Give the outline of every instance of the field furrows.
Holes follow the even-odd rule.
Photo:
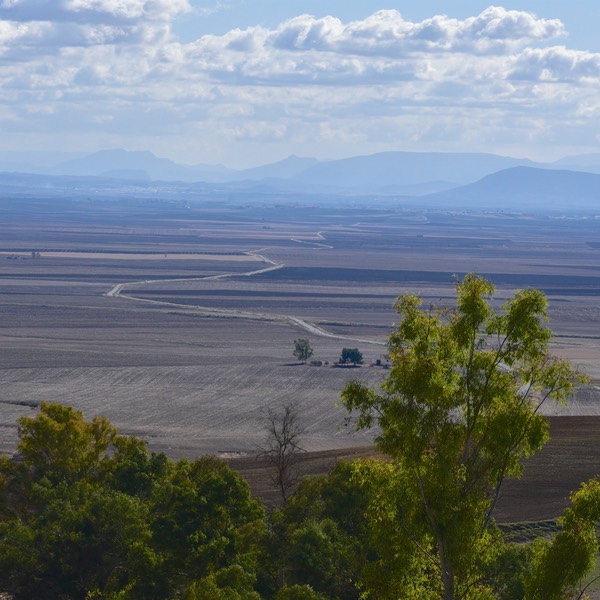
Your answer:
[[[473,271],[500,275],[499,304],[518,286],[541,285],[551,293],[551,326],[559,335],[557,349],[562,355],[583,365],[595,379],[566,407],[545,406],[547,414],[600,414],[600,311],[597,300],[600,290],[597,222],[560,222],[528,216],[454,214],[446,211],[417,211],[263,206],[182,208],[141,204],[134,206],[105,205],[96,221],[83,212],[71,215],[65,223],[52,213],[0,226],[3,252],[50,250],[54,255],[16,259],[0,256],[0,450],[14,449],[17,416],[30,413],[42,399],[66,402],[84,410],[87,416],[104,413],[122,429],[149,439],[152,448],[192,457],[202,452],[252,452],[261,435],[261,407],[297,401],[308,428],[308,449],[336,448],[369,441],[370,436],[349,436],[338,428],[346,415],[335,405],[346,382],[357,375],[375,383],[389,372],[375,368],[346,369],[295,365],[291,354],[295,337],[308,337],[315,348],[314,359],[335,363],[343,346],[360,347],[367,364],[381,357],[395,313],[391,303],[402,293],[418,293],[428,303],[451,306],[454,296],[451,274]]]
[[[349,379],[359,376],[372,383],[379,381],[383,372],[374,368],[353,369],[319,368],[300,365],[283,366],[276,364],[263,366],[249,365],[240,366],[116,368],[6,369],[1,371],[2,398],[1,425],[9,429],[18,414],[26,414],[41,401],[58,401],[76,406],[88,415],[103,414],[126,432],[136,433],[149,439],[152,448],[152,439],[174,438],[185,443],[191,439],[205,439],[204,450],[216,439],[229,439],[229,451],[249,451],[262,435],[262,410],[267,406],[278,406],[291,401],[297,402],[308,430],[307,446],[328,447],[341,437],[348,437],[344,444],[356,443],[338,429],[344,418],[344,412],[335,406],[341,390]],[[26,396],[29,406],[18,404]],[[11,408],[6,415],[5,407]]]

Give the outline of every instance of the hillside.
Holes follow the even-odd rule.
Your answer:
[[[450,207],[516,210],[566,210],[577,209],[581,210],[596,209],[600,200],[600,175],[591,173],[562,170],[555,170],[526,167],[515,167],[489,175],[474,183],[450,190],[426,196],[423,200],[428,204]]]
[[[427,153],[405,152],[387,152],[364,156],[357,156],[345,159],[321,163],[306,170],[295,179],[303,183],[337,186],[341,188],[362,191],[368,189],[373,191],[396,186],[411,186],[433,182],[446,182],[448,188],[461,184],[470,183],[494,172],[521,165],[532,166],[536,164],[526,159],[517,159],[482,153]]]

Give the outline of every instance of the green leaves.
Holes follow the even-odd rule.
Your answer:
[[[225,580],[253,581],[259,546],[265,527],[263,510],[257,501],[251,498],[247,484],[222,462],[211,458],[174,463],[162,455],[149,455],[145,443],[138,439],[119,435],[105,418],[96,418],[88,423],[80,412],[65,406],[43,403],[37,416],[20,419],[19,461],[0,458],[0,590],[10,592],[16,600],[32,598],[108,599],[148,600],[174,597],[194,582],[199,582],[196,592],[217,589],[224,598],[236,598]],[[248,577],[236,578],[227,568],[236,564]],[[251,591],[238,597],[256,598]]]
[[[295,340],[294,341],[294,349],[293,354],[299,361],[305,362],[313,355],[314,351],[311,344],[309,340],[305,338],[300,338]]]
[[[339,363],[342,364],[350,364],[357,365],[363,363],[363,356],[358,348],[348,348],[344,347],[341,352]]]
[[[214,570],[235,563],[252,570],[255,566],[259,543],[264,531],[264,513],[259,503],[251,498],[247,484],[223,462],[213,458],[206,457],[192,462],[183,460],[178,462],[158,488],[150,504],[150,509],[153,516],[153,544],[164,554],[163,572],[174,590],[186,579],[198,580],[207,576]]]
[[[437,576],[443,585],[443,596],[446,600],[486,597],[485,568],[498,544],[490,538],[491,517],[505,477],[521,475],[523,462],[549,439],[547,423],[537,410],[546,400],[564,400],[576,384],[585,381],[585,377],[565,362],[549,355],[551,332],[547,327],[547,300],[539,290],[521,290],[497,313],[491,304],[494,286],[483,278],[471,274],[456,283],[456,305],[454,309],[423,308],[421,299],[405,295],[395,304],[402,320],[388,339],[392,367],[380,393],[356,382],[350,383],[341,395],[347,409],[358,415],[357,428],[367,428],[377,424],[381,430],[376,439],[380,449],[392,458],[395,478],[401,473],[404,489],[396,514],[409,531],[422,531],[413,541],[413,552],[435,554],[438,559]]]
[[[571,504],[560,521],[562,528],[553,541],[540,540],[534,545],[531,571],[526,577],[525,600],[561,600],[574,594],[576,584],[593,568],[598,552],[598,544],[595,527],[600,520],[600,479],[595,479],[585,484],[571,496]]]
[[[81,412],[67,406],[42,402],[39,414],[35,417],[23,417],[18,421],[20,441],[18,445],[18,450],[23,459],[35,469],[37,476],[43,475],[54,481],[68,480],[73,481],[88,477],[106,454],[117,435],[116,431],[104,417],[96,417],[90,422],[85,421]]]
[[[150,534],[146,512],[137,499],[127,495],[80,481],[76,483],[52,485],[46,480],[34,486],[31,493],[32,499],[39,508],[27,521],[11,520],[0,523],[0,571],[6,575],[9,588],[17,597],[57,598],[63,596],[71,598],[84,598],[89,590],[99,589],[105,592],[118,590],[135,580],[133,572],[140,568],[140,573],[149,566],[141,549],[148,542]]]

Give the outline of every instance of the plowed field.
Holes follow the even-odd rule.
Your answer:
[[[385,341],[395,316],[393,300],[402,293],[419,293],[426,303],[452,304],[454,274],[476,271],[497,281],[499,303],[521,285],[539,285],[549,293],[553,329],[558,333],[556,351],[581,364],[594,379],[567,407],[546,407],[549,414],[600,415],[600,331],[599,220],[562,220],[530,215],[477,214],[393,209],[268,205],[222,206],[201,201],[188,203],[120,204],[70,203],[68,212],[46,210],[38,214],[35,202],[19,216],[25,200],[9,208],[10,219],[0,223],[0,451],[13,452],[17,438],[16,418],[31,413],[42,400],[62,401],[82,409],[86,415],[105,414],[124,431],[145,437],[153,450],[165,450],[174,456],[195,456],[204,452],[252,454],[262,435],[262,408],[296,401],[308,428],[306,446],[310,450],[332,450],[370,442],[370,436],[346,433],[342,425],[345,415],[336,405],[345,382],[356,376],[376,385],[386,374],[385,368],[370,366],[385,353]],[[307,337],[316,351],[313,358],[330,364],[319,367],[295,364],[292,354],[294,338]],[[333,367],[343,347],[359,347],[365,358],[365,367],[348,370]]]

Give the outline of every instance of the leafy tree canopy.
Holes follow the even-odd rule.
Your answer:
[[[354,380],[345,389],[342,396],[346,409],[358,413],[357,428],[368,428],[376,423],[381,428],[376,440],[380,449],[391,457],[389,479],[395,483],[372,509],[400,524],[404,532],[395,543],[405,551],[412,547],[418,563],[405,566],[415,571],[410,584],[419,588],[403,590],[402,597],[441,597],[447,600],[493,597],[484,577],[499,545],[491,518],[505,477],[520,476],[524,461],[548,440],[548,424],[538,409],[550,399],[561,401],[568,397],[573,385],[586,379],[566,362],[548,353],[552,333],[547,327],[547,300],[539,290],[520,290],[498,312],[492,307],[493,284],[479,276],[469,275],[456,283],[456,308],[423,308],[421,299],[407,294],[396,302],[401,321],[388,340],[392,369],[380,392]]]
[[[363,363],[363,356],[358,348],[343,348],[341,352],[340,361],[339,359],[340,364],[351,364],[355,365]]]
[[[265,525],[263,508],[250,495],[247,484],[221,461],[212,458],[173,462],[162,454],[149,454],[144,442],[136,438],[119,435],[106,419],[99,417],[87,422],[80,411],[57,404],[43,403],[37,416],[20,418],[17,460],[0,456],[0,591],[8,591],[14,598],[79,599],[91,598],[145,600],[173,598],[183,589],[207,590],[215,586],[225,595],[230,581],[247,582],[253,579],[258,549]]]
[[[314,354],[313,348],[309,340],[304,338],[300,338],[295,340],[294,341],[294,349],[293,354],[299,361],[305,362]]]

